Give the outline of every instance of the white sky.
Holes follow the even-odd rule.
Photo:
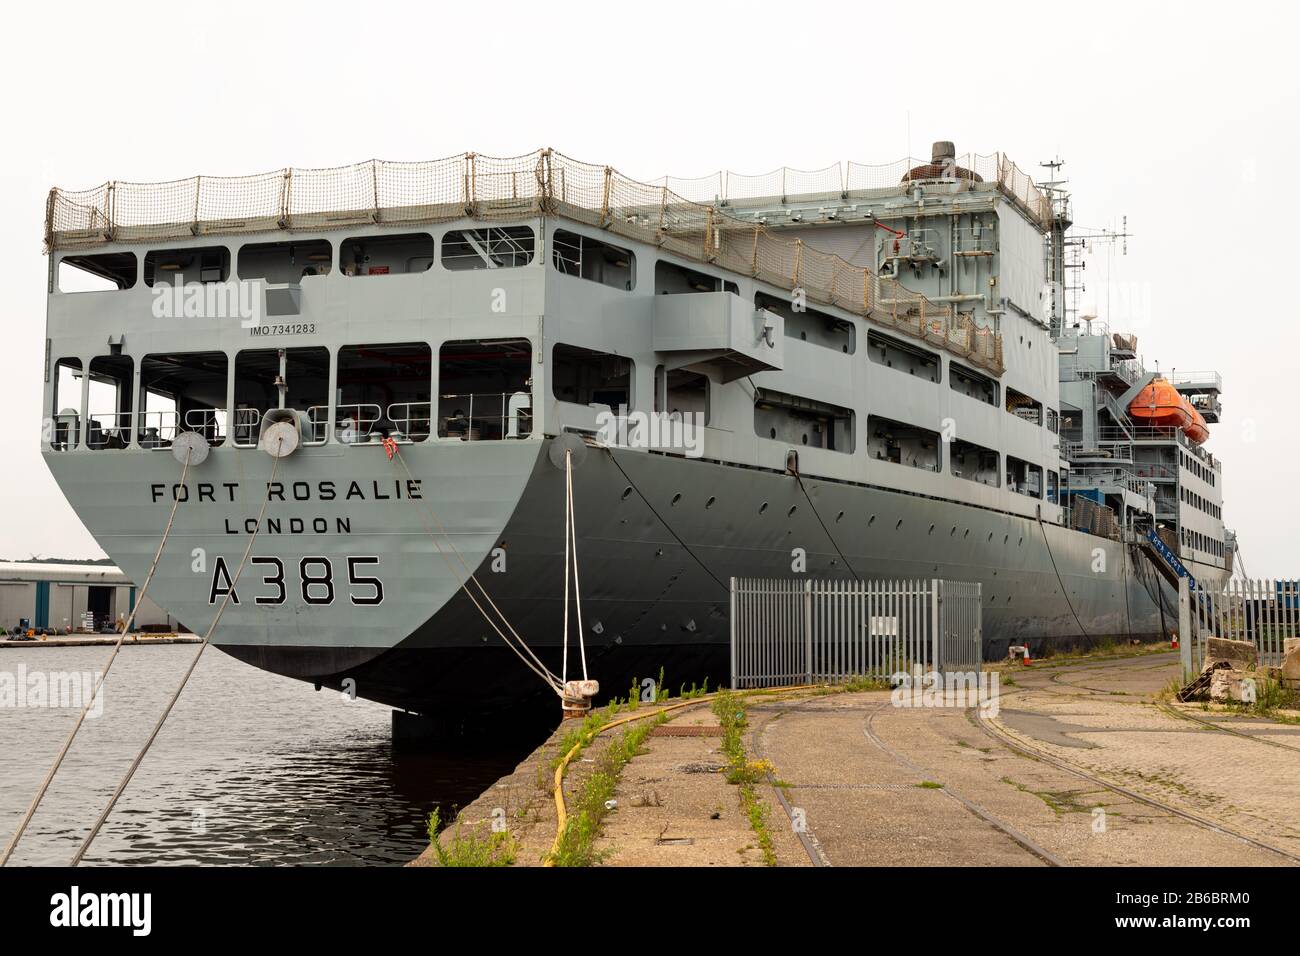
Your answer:
[[[1110,226],[1126,215],[1133,238],[1124,259],[1098,247],[1088,267],[1088,299],[1115,330],[1134,330],[1148,365],[1223,372],[1225,423],[1213,427],[1209,448],[1224,461],[1225,520],[1238,530],[1250,575],[1297,575],[1300,510],[1294,506],[1300,305],[1288,289],[1298,248],[1291,218],[1281,207],[1300,156],[1300,74],[1294,42],[1300,15],[1284,3],[1087,3],[1048,13],[1043,3],[656,3],[496,2],[478,4],[84,3],[8,4],[0,40],[3,146],[0,150],[0,284],[5,345],[0,352],[0,557],[101,555],[64,500],[39,457],[46,263],[40,251],[43,205],[50,185],[81,188],[112,179],[146,181],[383,159],[427,159],[467,150],[509,156],[546,146],[641,177],[822,167],[837,160],[883,163],[928,150],[931,139],[954,139],[959,153],[1005,151],[1027,172],[1059,153],[1066,161],[1079,224]]]

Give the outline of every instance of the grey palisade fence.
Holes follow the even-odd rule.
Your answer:
[[[731,686],[737,688],[844,682],[856,678],[885,678],[920,667],[925,672],[979,671],[982,662],[980,584],[935,579],[870,581],[732,578],[730,587]]]

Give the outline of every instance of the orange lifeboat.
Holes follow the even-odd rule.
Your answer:
[[[1128,410],[1130,416],[1139,422],[1158,427],[1170,427],[1183,428],[1192,420],[1191,415],[1196,413],[1185,398],[1166,380],[1157,376],[1151,383],[1141,390],[1137,396],[1130,404]]]
[[[1165,379],[1157,377],[1129,404],[1128,413],[1135,421],[1157,427],[1168,427],[1182,429],[1190,441],[1200,444],[1207,440],[1209,433],[1207,422],[1197,409]]]

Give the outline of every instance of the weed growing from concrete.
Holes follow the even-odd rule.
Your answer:
[[[754,784],[760,780],[771,775],[775,768],[765,760],[749,761],[743,743],[743,733],[748,723],[742,697],[723,690],[713,699],[712,708],[723,729],[722,751],[728,762],[727,782],[739,786],[741,807],[756,837],[767,866],[777,866],[777,861],[768,822],[768,808],[758,797]]]
[[[436,809],[429,815],[428,832],[431,847],[437,864],[443,867],[500,867],[513,865],[517,851],[517,843],[508,831],[483,832],[485,825],[481,824],[469,831],[459,820],[452,825],[452,836],[445,847],[439,837],[441,827],[440,810]]]

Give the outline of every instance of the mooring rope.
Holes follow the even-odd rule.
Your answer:
[[[582,618],[578,568],[575,511],[572,476],[572,449],[566,447],[565,454],[566,498],[565,507],[565,576],[564,591],[562,681],[567,685],[567,666],[569,635],[569,574],[572,567],[573,588],[578,640],[584,681],[588,679],[588,674]]]
[[[181,497],[177,492],[164,531],[139,595],[123,627],[103,669],[99,674],[93,689],[33,799],[0,858],[0,867],[6,865],[48,790],[98,694],[143,603],[171,531]],[[179,485],[184,486],[191,460],[192,448],[187,448]]]
[[[224,595],[215,615],[179,685],[105,807],[89,833],[70,861],[70,866],[78,866],[149,750],[188,682],[219,623],[235,591],[243,570],[247,563],[271,498],[271,489],[278,471],[283,438],[279,438],[265,497],[241,560],[231,580],[230,588]]]
[[[422,504],[422,509],[437,527],[466,575],[462,581],[438,540],[438,534],[426,523],[425,528],[439,553],[447,564],[452,576],[483,617],[507,646],[559,696],[563,697],[563,685],[559,678],[547,668],[517,632],[466,563],[436,513],[423,497],[416,499]],[[384,445],[390,458],[397,462],[409,480],[416,480],[406,463],[396,442]],[[469,587],[470,581],[475,585],[486,602],[499,617],[501,622],[512,636],[518,647],[506,635],[498,624],[487,612]]]
[[[1070,599],[1067,587],[1062,578],[1054,557],[1040,510],[1037,519],[1055,575],[1062,590],[1062,595],[1082,635],[1086,638],[1090,636],[1081,621]]]

